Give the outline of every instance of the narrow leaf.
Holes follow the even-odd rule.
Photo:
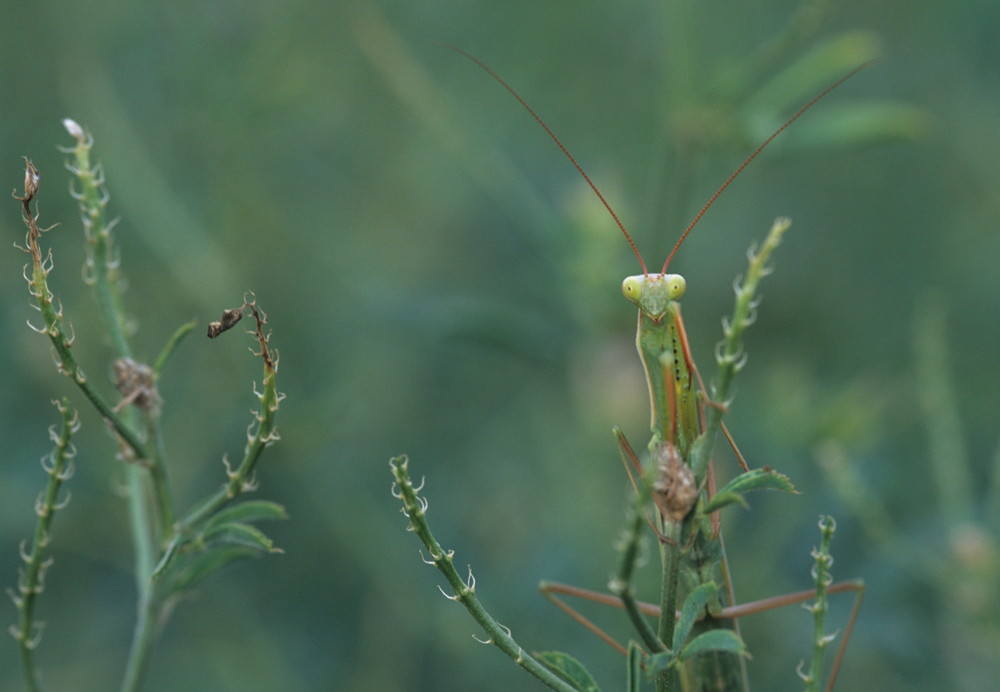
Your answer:
[[[724,492],[718,492],[705,504],[702,511],[705,513],[710,513],[716,511],[733,504],[739,504],[745,509],[749,509],[749,504],[740,493]]]
[[[709,602],[717,598],[718,588],[714,582],[707,582],[700,585],[689,594],[683,603],[680,616],[675,626],[672,650],[679,652],[690,633],[695,623],[699,618]]]
[[[725,652],[750,657],[743,641],[736,633],[728,629],[715,629],[703,633],[697,636],[680,651],[679,660],[686,661],[696,655],[714,651]]]
[[[534,654],[535,658],[561,678],[582,692],[600,692],[600,688],[583,666],[576,659],[562,652],[542,652]]]
[[[721,489],[706,504],[702,510],[706,513],[713,512],[720,508],[736,502],[743,504],[744,500],[733,500],[732,496],[756,490],[779,490],[793,493],[797,492],[787,476],[767,467],[746,472],[734,478]]]
[[[203,539],[207,542],[216,542],[234,545],[240,545],[268,552],[281,552],[280,549],[275,548],[272,540],[261,531],[252,525],[234,522],[211,527],[203,533]]]
[[[219,511],[206,522],[206,527],[211,528],[219,525],[233,522],[246,523],[268,520],[287,519],[287,513],[283,506],[274,502],[262,500],[250,500],[233,504]]]

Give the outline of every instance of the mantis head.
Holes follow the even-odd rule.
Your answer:
[[[625,297],[637,306],[646,316],[655,321],[659,321],[665,314],[670,303],[682,297],[686,288],[686,282],[683,276],[676,274],[655,273],[635,275],[625,278],[622,284],[622,291]]]

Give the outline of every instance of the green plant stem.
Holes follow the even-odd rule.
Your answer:
[[[87,266],[104,323],[110,336],[113,350],[120,357],[132,357],[131,348],[127,337],[126,322],[122,308],[120,291],[118,287],[119,271],[119,258],[115,257],[115,246],[111,231],[114,225],[105,221],[104,212],[108,199],[101,170],[90,163],[90,152],[93,143],[88,134],[81,132],[75,134],[77,145],[67,151],[74,155],[74,162],[66,165],[80,183],[80,191],[72,193],[80,204],[81,216],[88,245]]]
[[[57,355],[59,371],[70,377],[99,412],[111,425],[122,439],[141,459],[146,456],[145,444],[90,383],[71,350],[73,339],[65,330],[61,306],[57,308],[54,297],[47,284],[47,277],[53,267],[52,253],[42,253],[40,240],[45,230],[37,226],[37,215],[32,213],[31,204],[38,192],[40,176],[32,163],[26,159],[26,189],[23,197],[16,197],[22,204],[22,219],[27,228],[25,250],[32,258],[32,269],[30,279],[25,272],[30,294],[35,298],[38,309],[42,316],[43,328],[32,327],[32,329],[49,337]]]
[[[172,529],[174,521],[174,508],[170,486],[162,429],[158,421],[158,411],[154,408],[145,413],[147,429],[147,438],[152,441],[151,449],[153,453],[149,461],[149,468],[152,479],[159,523],[156,534],[161,536]],[[153,381],[158,382],[163,368],[181,341],[192,332],[196,322],[191,321],[178,328],[170,338],[154,362],[153,369]]]
[[[173,502],[168,473],[168,468],[165,462],[165,449],[161,427],[158,423],[158,415],[156,411],[149,411],[144,414],[147,425],[147,436],[151,442],[150,449],[153,453],[149,461],[149,472],[152,483],[151,493],[153,496],[158,522],[153,535],[162,536],[171,531],[174,521],[174,515]]]
[[[155,628],[159,607],[154,597],[152,586],[141,589],[139,594],[137,614],[131,645],[121,688],[121,692],[136,692],[140,687],[146,670],[155,632]]]
[[[674,531],[671,544],[663,545],[661,549],[661,559],[664,565],[663,576],[663,582],[661,586],[661,610],[658,635],[660,640],[669,646],[673,646],[677,607],[681,557],[680,538],[680,531]],[[657,692],[670,692],[674,689],[677,678],[677,671],[668,668],[659,672],[656,679]],[[680,654],[675,649],[674,654]]]
[[[166,364],[169,360],[182,340],[188,336],[193,330],[196,325],[196,321],[191,321],[180,326],[171,336],[155,360],[153,366],[154,379],[158,381],[161,373]]]
[[[759,282],[771,271],[767,263],[791,223],[789,219],[779,218],[773,224],[760,250],[748,252],[748,272],[744,280],[735,288],[736,299],[732,318],[724,322],[724,339],[718,346],[716,356],[718,368],[712,391],[712,400],[706,408],[706,421],[704,433],[692,444],[691,466],[698,478],[703,478],[709,462],[712,449],[731,395],[731,387],[734,376],[743,367],[745,360],[741,339],[744,331],[755,320],[756,295]]]
[[[155,595],[155,585],[151,579],[158,549],[153,539],[154,529],[147,500],[148,494],[145,487],[150,474],[135,464],[125,464],[129,491],[127,499],[130,519],[130,528],[135,552],[136,618],[134,629],[121,688],[122,692],[135,692],[139,689],[146,667],[155,632],[155,624],[158,618]]]
[[[20,616],[16,627],[10,630],[19,644],[21,662],[26,684],[26,689],[30,692],[42,690],[33,654],[40,634],[35,634],[34,609],[37,597],[43,589],[45,572],[51,561],[46,559],[46,549],[51,539],[51,525],[56,512],[67,504],[69,497],[60,502],[59,495],[62,484],[72,476],[71,460],[75,453],[71,441],[72,436],[79,428],[79,422],[76,412],[70,408],[68,400],[64,398],[55,404],[61,415],[62,422],[58,433],[50,429],[55,446],[42,465],[49,478],[45,490],[36,503],[37,522],[30,552],[22,555],[25,565],[21,572],[18,584],[18,594],[11,594]]]
[[[637,497],[633,518],[626,533],[625,539],[621,549],[621,557],[617,575],[609,584],[609,590],[621,599],[627,615],[646,647],[653,652],[664,651],[664,645],[657,637],[656,633],[640,611],[635,595],[632,580],[638,561],[640,538],[646,522],[642,511],[645,504],[641,497]],[[642,491],[636,495],[643,495]],[[648,500],[648,492],[645,496]]]
[[[53,295],[47,287],[47,276],[52,267],[51,260],[42,261],[39,249],[38,255],[33,267],[32,277],[29,281],[29,290],[35,298],[45,327],[33,329],[48,336],[55,350],[59,363],[59,371],[71,378],[76,385],[104,419],[112,426],[116,433],[133,451],[138,458],[147,458],[148,454],[145,443],[93,386],[77,362],[71,348],[73,340],[64,329],[61,309],[56,308]],[[31,220],[32,226],[35,222],[27,216],[26,221]]]
[[[822,679],[822,671],[824,655],[828,645],[834,637],[825,633],[825,617],[828,610],[827,588],[832,582],[832,576],[829,571],[832,561],[830,546],[836,525],[832,517],[822,516],[819,521],[821,540],[819,548],[813,550],[814,565],[813,572],[816,596],[814,602],[807,607],[814,617],[813,653],[809,672],[803,676],[807,692],[819,692]]]
[[[258,460],[264,449],[278,439],[275,430],[275,415],[280,400],[275,384],[274,371],[265,375],[264,392],[260,394],[261,410],[257,416],[258,424],[255,433],[249,437],[242,460],[235,471],[228,471],[229,480],[221,489],[212,495],[182,521],[182,526],[193,526],[208,518],[237,496],[254,488],[253,474]]]
[[[419,488],[415,487],[408,475],[408,458],[400,455],[389,462],[395,479],[394,495],[403,502],[404,511],[410,522],[410,528],[420,539],[429,552],[431,561],[444,575],[453,589],[453,596],[445,596],[463,605],[489,636],[487,642],[496,646],[520,666],[550,688],[562,692],[574,692],[576,688],[562,679],[525,651],[512,637],[509,630],[494,619],[479,601],[475,591],[475,581],[470,570],[468,579],[461,577],[453,565],[453,551],[444,550],[433,535],[426,519],[427,500],[419,495]]]
[[[161,557],[150,575],[154,579],[160,578],[176,554],[190,538],[196,528],[239,495],[255,488],[254,471],[261,454],[266,447],[278,440],[275,419],[282,397],[276,389],[277,362],[271,362],[269,354],[264,358],[265,366],[262,392],[256,393],[262,408],[255,414],[256,430],[248,436],[243,458],[234,471],[226,463],[228,480],[220,489],[202,501],[173,527],[173,532]],[[263,337],[258,326],[259,339]]]
[[[172,524],[173,511],[158,419],[154,412],[145,412],[147,438],[153,440],[153,447],[137,446],[127,439],[138,459],[126,459],[129,519],[135,554],[135,572],[137,592],[137,619],[122,686],[123,691],[137,690],[146,666],[160,609],[151,576],[159,554],[161,536]],[[116,358],[132,358],[132,350],[128,337],[127,321],[122,306],[118,267],[120,262],[111,231],[115,223],[106,222],[104,212],[108,199],[101,170],[90,163],[91,138],[79,126],[71,127],[67,122],[67,128],[76,139],[76,146],[70,150],[75,160],[68,167],[78,180],[81,189],[73,195],[78,200],[88,246],[87,266],[97,302]],[[139,416],[136,408],[126,412],[130,432],[139,428]],[[148,468],[138,465],[141,460]]]
[[[632,509],[632,518],[626,530],[620,549],[621,555],[617,574],[609,583],[608,588],[612,593],[620,598],[627,615],[646,647],[653,652],[664,651],[664,645],[641,612],[636,598],[633,583],[633,575],[638,565],[641,538],[646,522],[645,509],[651,498],[652,479],[647,475],[639,479]],[[628,469],[631,461],[635,458],[635,454],[620,428],[615,426],[612,432],[617,441],[624,465]]]

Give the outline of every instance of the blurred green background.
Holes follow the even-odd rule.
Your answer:
[[[565,650],[585,661],[606,689],[621,689],[623,662],[534,592],[541,577],[602,589],[614,566],[628,488],[609,429],[619,423],[637,446],[645,445],[649,406],[633,345],[634,311],[619,294],[620,278],[637,270],[634,256],[569,164],[519,106],[488,76],[440,44],[460,45],[495,68],[542,114],[609,197],[651,265],[657,266],[694,212],[751,149],[833,75],[801,58],[843,37],[845,64],[875,49],[885,58],[819,104],[749,168],[705,218],[671,266],[689,279],[684,313],[695,357],[706,377],[746,248],[781,214],[794,218],[746,345],[750,355],[728,422],[747,458],[789,473],[802,496],[761,495],[724,518],[739,598],[749,600],[807,587],[818,514],[837,516],[834,575],[867,579],[869,591],[842,676],[843,690],[978,690],[1000,673],[997,439],[1000,258],[1000,5],[993,1],[832,3],[816,26],[795,2],[334,2],[16,3],[5,0],[0,28],[0,161],[8,189],[21,186],[23,154],[42,170],[41,222],[62,224],[46,237],[57,258],[52,282],[75,329],[77,358],[94,378],[111,372],[93,299],[81,286],[82,236],[58,145],[72,144],[59,122],[71,116],[92,131],[111,191],[139,354],[151,359],[177,325],[194,317],[201,325],[168,366],[161,388],[175,496],[183,509],[222,482],[222,454],[239,455],[259,367],[237,334],[209,343],[199,332],[251,287],[269,314],[281,360],[280,444],[265,453],[258,496],[286,504],[292,520],[266,528],[286,553],[227,569],[178,606],[155,651],[145,690],[533,690],[537,684],[494,649],[476,644],[477,627],[459,606],[443,600],[390,491],[389,457],[407,451],[414,477],[426,476],[432,526],[460,564],[472,564],[482,600],[527,648]],[[38,655],[49,690],[114,689],[120,680],[133,618],[130,544],[115,446],[74,390],[83,421],[72,501],[55,522],[54,557],[38,615],[48,623]],[[18,543],[31,534],[52,399],[71,389],[55,372],[46,340],[29,330],[18,205],[10,200],[0,222],[7,249],[0,254],[0,445],[0,583],[15,586]],[[744,620],[757,690],[796,689],[795,664],[808,655],[809,615],[795,607]],[[20,687],[13,639],[0,646],[0,690]],[[624,638],[624,616],[596,607],[591,616]],[[916,343],[946,351],[917,367]],[[831,615],[831,629],[842,625],[849,597]]]

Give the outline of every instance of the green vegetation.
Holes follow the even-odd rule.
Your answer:
[[[3,3],[0,150],[7,187],[22,197],[23,155],[42,170],[40,224],[57,265],[46,280],[75,336],[72,354],[112,410],[123,397],[113,386],[116,352],[99,297],[79,280],[86,255],[56,144],[67,144],[62,118],[86,124],[108,179],[123,278],[120,302],[133,361],[152,368],[177,327],[197,318],[200,331],[251,286],[267,310],[281,354],[281,443],[268,449],[260,466],[261,498],[287,507],[290,519],[265,526],[282,553],[213,574],[176,605],[148,660],[143,691],[544,689],[494,648],[462,608],[439,597],[440,572],[419,562],[419,547],[388,488],[387,460],[406,452],[415,483],[426,477],[433,529],[463,578],[472,565],[483,604],[531,651],[561,650],[582,662],[603,690],[624,689],[624,659],[537,594],[540,578],[605,592],[631,490],[610,431],[616,423],[638,445],[648,437],[649,404],[634,347],[635,314],[618,289],[636,261],[590,191],[527,115],[490,78],[440,44],[458,45],[496,69],[546,119],[608,197],[646,255],[662,259],[702,203],[754,146],[821,87],[872,53],[883,60],[833,93],[766,150],[708,212],[670,267],[688,279],[683,309],[694,362],[708,372],[746,250],[779,215],[795,220],[777,254],[725,422],[752,467],[768,466],[790,477],[801,494],[750,494],[750,510],[728,507],[722,518],[738,603],[811,587],[817,515],[836,516],[834,578],[865,578],[868,590],[837,689],[981,690],[996,680],[1000,513],[997,438],[997,305],[1000,73],[994,2],[870,4],[800,3],[401,3],[378,0],[270,5]],[[50,341],[24,326],[42,324],[26,302],[21,204],[10,199],[0,222],[8,251],[0,251],[0,474],[0,585],[14,589],[38,525],[34,505],[50,480],[36,460],[60,448],[45,432],[65,425],[50,400],[79,415],[74,476],[60,488],[45,555],[55,558],[30,619],[46,623],[34,660],[46,690],[110,689],[121,682],[135,625],[137,584],[127,464],[86,394],[53,369]],[[244,321],[216,343],[193,333],[175,348],[157,383],[170,494],[149,504],[157,524],[165,507],[177,522],[225,480],[221,457],[237,468],[260,364],[243,350]],[[799,689],[814,617],[793,606],[740,619],[753,690]],[[633,628],[617,609],[572,599],[584,614],[626,644]],[[18,642],[0,646],[0,690],[24,687]],[[833,633],[846,623],[852,597],[832,592],[824,628]],[[637,592],[655,599],[661,575],[651,565],[638,572]],[[721,442],[713,455],[723,484],[738,468]],[[19,629],[23,614],[10,605],[5,623]],[[133,402],[116,413],[141,420],[144,414]]]

